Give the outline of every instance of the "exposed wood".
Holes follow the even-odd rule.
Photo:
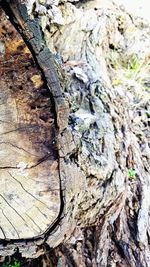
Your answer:
[[[68,160],[70,152],[74,149],[75,145],[72,138],[70,131],[66,128],[68,123],[68,105],[63,94],[63,88],[61,88],[59,77],[62,77],[61,68],[54,58],[53,54],[48,49],[42,36],[42,32],[38,20],[33,20],[28,16],[26,7],[18,2],[12,1],[10,5],[2,1],[2,7],[9,16],[11,21],[22,36],[27,44],[32,55],[35,60],[36,67],[38,67],[41,73],[44,85],[44,90],[46,87],[46,96],[50,99],[51,97],[51,104],[53,115],[51,121],[50,114],[43,118],[46,110],[43,105],[44,113],[39,118],[36,103],[40,91],[36,89],[33,101],[28,96],[27,104],[37,119],[40,119],[39,126],[42,122],[42,142],[44,142],[44,147],[50,150],[48,156],[45,161],[49,163],[49,155],[51,161],[51,152],[55,160],[51,167],[48,165],[44,166],[49,175],[49,172],[56,177],[56,181],[52,180],[51,185],[47,177],[46,185],[43,190],[40,185],[40,193],[46,201],[46,204],[50,206],[50,196],[54,207],[49,209],[48,220],[44,220],[45,226],[40,227],[40,223],[43,225],[42,220],[39,219],[37,226],[40,230],[37,234],[29,233],[20,236],[13,238],[9,237],[9,239],[3,236],[5,243],[5,247],[1,244],[1,255],[8,255],[13,253],[18,246],[22,255],[33,257],[37,257],[44,250],[37,251],[37,246],[42,244],[46,241],[49,245],[53,247],[59,244],[64,238],[68,232],[72,232],[75,226],[74,217],[76,208],[73,204],[73,211],[72,208],[72,198],[74,198],[74,194],[78,195],[78,204],[82,195],[81,187],[84,187],[83,176],[76,166],[75,166]],[[24,171],[37,166],[41,166],[43,163],[32,164],[29,168],[21,162],[22,166],[18,166],[21,170],[21,178]],[[42,83],[39,76],[36,74],[30,78],[34,86],[38,88],[38,83]],[[51,140],[47,142],[47,136],[44,131],[43,124],[45,124],[45,119],[47,123],[46,131],[50,131],[50,127],[54,130],[50,136]],[[79,186],[75,192],[74,189],[75,182],[74,175],[79,178]],[[36,180],[35,175],[40,175],[40,168],[36,174],[32,172],[32,179]],[[24,99],[27,95],[22,95],[22,101],[24,106]],[[40,138],[39,132],[37,132],[37,138]],[[14,173],[11,173],[12,177],[15,179]],[[31,215],[36,218],[36,213]],[[34,124],[34,118],[30,117]],[[49,119],[52,123],[52,125],[48,123]],[[25,112],[27,113],[28,109],[26,108]],[[36,137],[34,136],[34,140],[36,141]],[[29,152],[33,154],[33,151]],[[18,221],[16,225],[19,225]],[[45,92],[43,97],[45,97]]]
[[[0,142],[0,175],[1,179],[0,194],[0,230],[0,239],[26,239],[42,235],[54,222],[58,216],[60,209],[60,187],[56,141],[56,131],[54,110],[49,91],[46,87],[42,77],[41,73],[36,66],[31,54],[21,37],[16,31],[1,10],[0,25],[0,34],[1,42],[4,46],[4,51],[1,55],[0,62],[1,77],[0,84],[0,133],[1,137]]]

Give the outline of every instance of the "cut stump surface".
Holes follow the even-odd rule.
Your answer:
[[[0,175],[0,239],[25,239],[37,237],[41,235],[47,231],[55,221],[60,211],[60,186],[58,166],[58,158],[56,144],[56,134],[54,113],[52,103],[49,92],[45,85],[40,72],[35,64],[31,54],[24,42],[1,10],[0,17],[0,71],[1,75],[0,84]]]

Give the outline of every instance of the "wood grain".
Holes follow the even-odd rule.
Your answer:
[[[0,14],[0,43],[2,48],[0,54],[0,71],[1,75],[0,84],[0,239],[26,239],[36,237],[43,234],[54,222],[59,214],[60,206],[60,185],[58,167],[58,160],[56,144],[56,139],[55,120],[53,107],[49,92],[45,85],[40,72],[37,68],[31,55],[23,40],[13,27],[2,11]]]

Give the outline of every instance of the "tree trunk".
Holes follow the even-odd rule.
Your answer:
[[[0,171],[1,175],[0,190],[0,256],[24,257],[20,261],[26,261],[26,266],[60,266],[137,267],[150,267],[149,232],[150,183],[149,168],[150,158],[148,125],[149,127],[149,82],[150,28],[142,19],[136,19],[115,3],[110,1],[60,1],[40,0],[14,1],[1,1],[0,26],[0,64],[1,68],[0,95],[0,130],[1,134],[0,149]],[[143,37],[145,46],[142,47]]]

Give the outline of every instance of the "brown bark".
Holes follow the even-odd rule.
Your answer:
[[[61,0],[59,4],[54,1],[28,1],[24,4],[15,1],[7,2],[1,1],[2,8],[10,18],[11,23],[5,18],[5,27],[3,27],[4,15],[2,10],[1,32],[2,44],[1,66],[2,78],[1,94],[3,100],[1,113],[6,116],[1,122],[2,134],[5,133],[1,144],[2,148],[1,171],[6,186],[1,185],[1,197],[5,202],[1,202],[1,212],[3,220],[1,220],[1,255],[13,254],[17,247],[23,257],[37,257],[42,254],[38,259],[25,262],[30,266],[86,266],[113,267],[117,266],[146,267],[150,265],[149,236],[149,146],[148,115],[149,101],[147,91],[143,91],[142,98],[138,91],[138,86],[143,90],[142,84],[140,79],[132,86],[121,80],[122,85],[119,89],[114,85],[118,82],[116,69],[119,63],[120,73],[126,69],[121,68],[121,60],[115,61],[116,53],[129,57],[128,47],[133,37],[130,35],[129,28],[134,32],[141,31],[141,22],[137,22],[131,16],[111,2],[107,3],[96,1],[77,1],[70,3]],[[18,199],[24,199],[24,209],[17,207],[14,194],[10,200],[10,190],[13,186]],[[143,28],[144,33],[150,33],[147,24]],[[149,58],[149,51],[145,51],[144,58]],[[32,177],[32,183],[27,187],[27,181]],[[20,222],[16,217],[21,215],[24,220]],[[33,195],[33,199],[29,200],[27,194]],[[13,215],[12,209],[17,212],[17,216]],[[4,223],[4,217],[10,223]],[[25,171],[26,179],[22,178]],[[34,206],[36,211],[30,211]],[[32,231],[28,231],[29,226]]]

